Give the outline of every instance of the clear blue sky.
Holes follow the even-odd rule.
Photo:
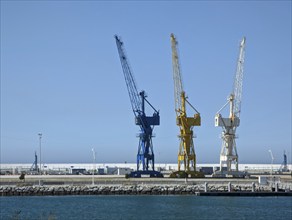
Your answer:
[[[177,136],[179,130],[175,122],[170,35],[173,31],[179,42],[180,59],[185,90],[191,103],[200,111],[203,125],[194,129],[196,134],[195,145],[198,163],[219,163],[219,155],[221,147],[220,128],[214,126],[214,114],[224,105],[232,87],[238,53],[239,43],[243,36],[247,37],[245,66],[243,89],[241,124],[237,131],[239,137],[237,141],[239,158],[239,163],[270,163],[269,148],[273,151],[276,163],[281,163],[284,149],[291,156],[291,1],[159,1],[124,1],[2,1],[1,0],[1,163],[32,163],[34,159],[34,150],[39,150],[38,133],[43,132],[42,150],[44,163],[61,162],[92,162],[91,147],[97,150],[97,162],[135,162],[138,142],[136,135],[139,129],[134,123],[134,119],[114,38],[115,33],[122,37],[139,89],[147,92],[149,101],[160,111],[161,125],[155,128],[154,149],[157,163],[176,162],[179,142]]]

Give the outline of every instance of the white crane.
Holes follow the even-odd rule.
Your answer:
[[[236,129],[240,124],[241,99],[242,95],[243,68],[244,63],[245,45],[246,40],[244,36],[240,44],[240,49],[236,72],[234,81],[233,90],[227,100],[228,100],[226,104],[216,113],[215,120],[215,127],[222,127],[223,129],[221,137],[222,139],[222,146],[220,156],[220,172],[223,173],[223,167],[227,167],[227,173],[238,172],[238,156],[236,146]],[[230,109],[229,118],[223,118],[220,113],[229,103]]]

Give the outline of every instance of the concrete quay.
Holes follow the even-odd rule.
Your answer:
[[[256,188],[253,192],[252,187],[246,186],[242,187],[237,185],[233,187],[229,192],[228,186],[214,186],[211,188],[205,188],[204,185],[97,185],[77,186],[73,186],[65,185],[63,186],[0,186],[0,196],[37,196],[70,195],[185,195],[208,196],[292,196],[292,191],[285,191],[281,190],[273,191],[269,188]]]
[[[95,184],[136,184],[140,183],[151,184],[181,184],[185,183],[192,184],[205,183],[203,182],[216,183],[229,182],[246,183],[257,182],[257,179],[245,179],[241,178],[237,179],[233,178],[214,178],[190,179],[185,179],[167,178],[169,177],[161,178],[130,178],[126,179],[124,175],[71,175],[25,175],[25,183],[33,185],[39,185],[40,181],[44,185],[87,185],[91,184],[93,179]],[[0,178],[0,185],[16,185],[24,182],[19,179],[19,175],[2,175]],[[292,178],[291,181],[292,184]]]
[[[67,175],[69,176],[58,175],[54,176],[50,175],[36,176],[26,176],[25,182],[20,181],[18,176],[0,176],[0,196],[30,196],[34,195],[38,196],[47,195],[185,195],[208,196],[292,196],[292,179],[289,177],[281,178],[281,181],[273,182],[263,185],[258,183],[257,179],[245,179],[223,178],[217,179],[213,178],[191,179],[152,178],[143,178],[127,179],[122,176],[109,176],[105,175],[101,176],[75,175]]]

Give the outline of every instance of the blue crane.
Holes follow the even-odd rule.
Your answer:
[[[160,118],[159,113],[150,103],[146,98],[147,98],[145,91],[138,92],[137,85],[133,76],[123,45],[123,43],[119,37],[115,34],[115,38],[122,67],[124,75],[125,80],[127,87],[133,112],[135,116],[135,124],[140,127],[138,150],[137,157],[137,171],[131,172],[129,177],[141,177],[141,175],[150,175],[150,177],[164,177],[160,172],[154,170],[155,164],[155,160],[152,141],[153,133],[154,126],[160,124]],[[145,109],[145,102],[154,110],[153,116],[146,116]]]

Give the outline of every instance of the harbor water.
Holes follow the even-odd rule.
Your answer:
[[[292,197],[202,197],[186,195],[160,196],[150,195],[140,196],[129,196],[125,195],[115,196],[103,195],[95,196],[26,196],[0,197],[0,219],[51,219],[125,219],[163,219],[167,220],[174,219],[285,219],[289,220],[292,219]]]

